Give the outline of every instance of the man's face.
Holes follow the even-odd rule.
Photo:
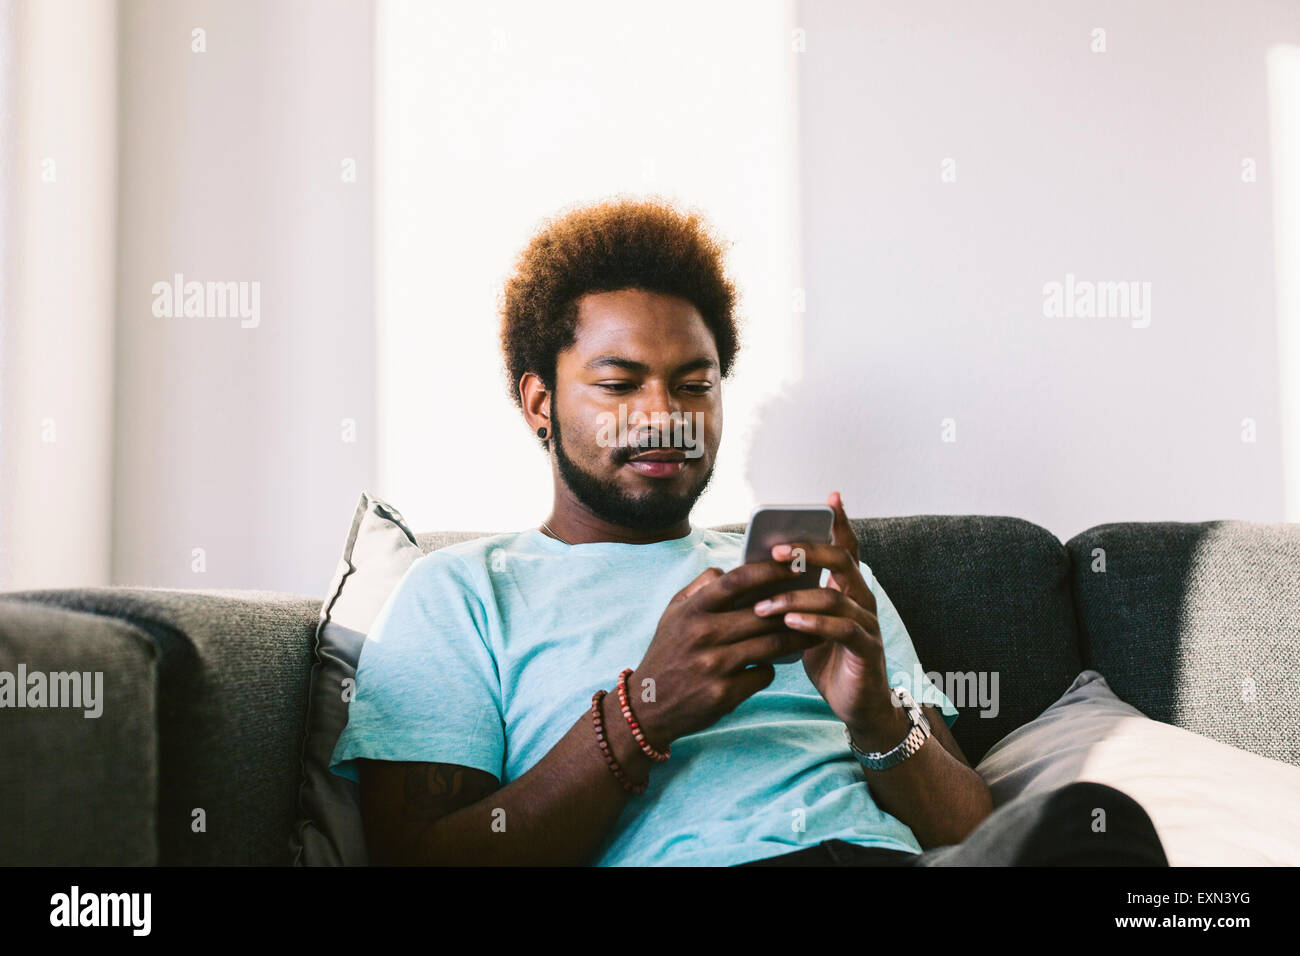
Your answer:
[[[684,299],[636,290],[586,294],[579,301],[575,342],[557,357],[556,386],[549,410],[560,476],[574,496],[597,517],[612,524],[642,530],[664,528],[685,519],[711,478],[722,427],[721,384],[715,340],[695,307]]]

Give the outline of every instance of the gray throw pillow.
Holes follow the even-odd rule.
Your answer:
[[[294,865],[365,865],[368,861],[361,821],[358,785],[328,770],[333,750],[347,722],[349,691],[354,689],[356,665],[365,637],[387,598],[413,563],[424,554],[397,509],[363,492],[342,555],[322,608],[317,633],[309,699],[306,736],[302,754],[302,780],[299,793],[300,819],[293,836]]]
[[[1045,792],[1080,780],[1104,783],[1129,795],[1147,810],[1172,866],[1203,866],[1300,865],[1300,767],[1272,760],[1149,718],[1117,697],[1099,672],[1085,669],[1062,696],[1036,719],[1010,733],[990,749],[976,768],[990,788],[997,807],[1021,795]]]

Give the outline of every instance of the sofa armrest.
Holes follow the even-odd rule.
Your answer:
[[[0,598],[0,786],[0,865],[149,865],[157,862],[156,817],[157,802],[156,657],[151,638],[140,629],[117,619]]]
[[[15,592],[3,595],[4,601],[37,604],[118,619],[149,635],[157,658],[158,796],[158,862],[165,865],[288,864],[291,832],[297,816],[297,793],[313,647],[321,600],[311,597],[262,591],[93,588]]]

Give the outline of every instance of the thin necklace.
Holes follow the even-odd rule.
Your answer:
[[[550,528],[547,523],[543,522],[542,527],[551,534],[551,535],[567,545],[572,546],[572,544],[560,536]]]

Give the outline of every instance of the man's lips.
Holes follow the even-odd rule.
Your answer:
[[[664,478],[675,476],[682,471],[686,463],[686,457],[684,452],[671,450],[662,450],[642,453],[629,460],[626,464],[639,474],[649,477]]]

